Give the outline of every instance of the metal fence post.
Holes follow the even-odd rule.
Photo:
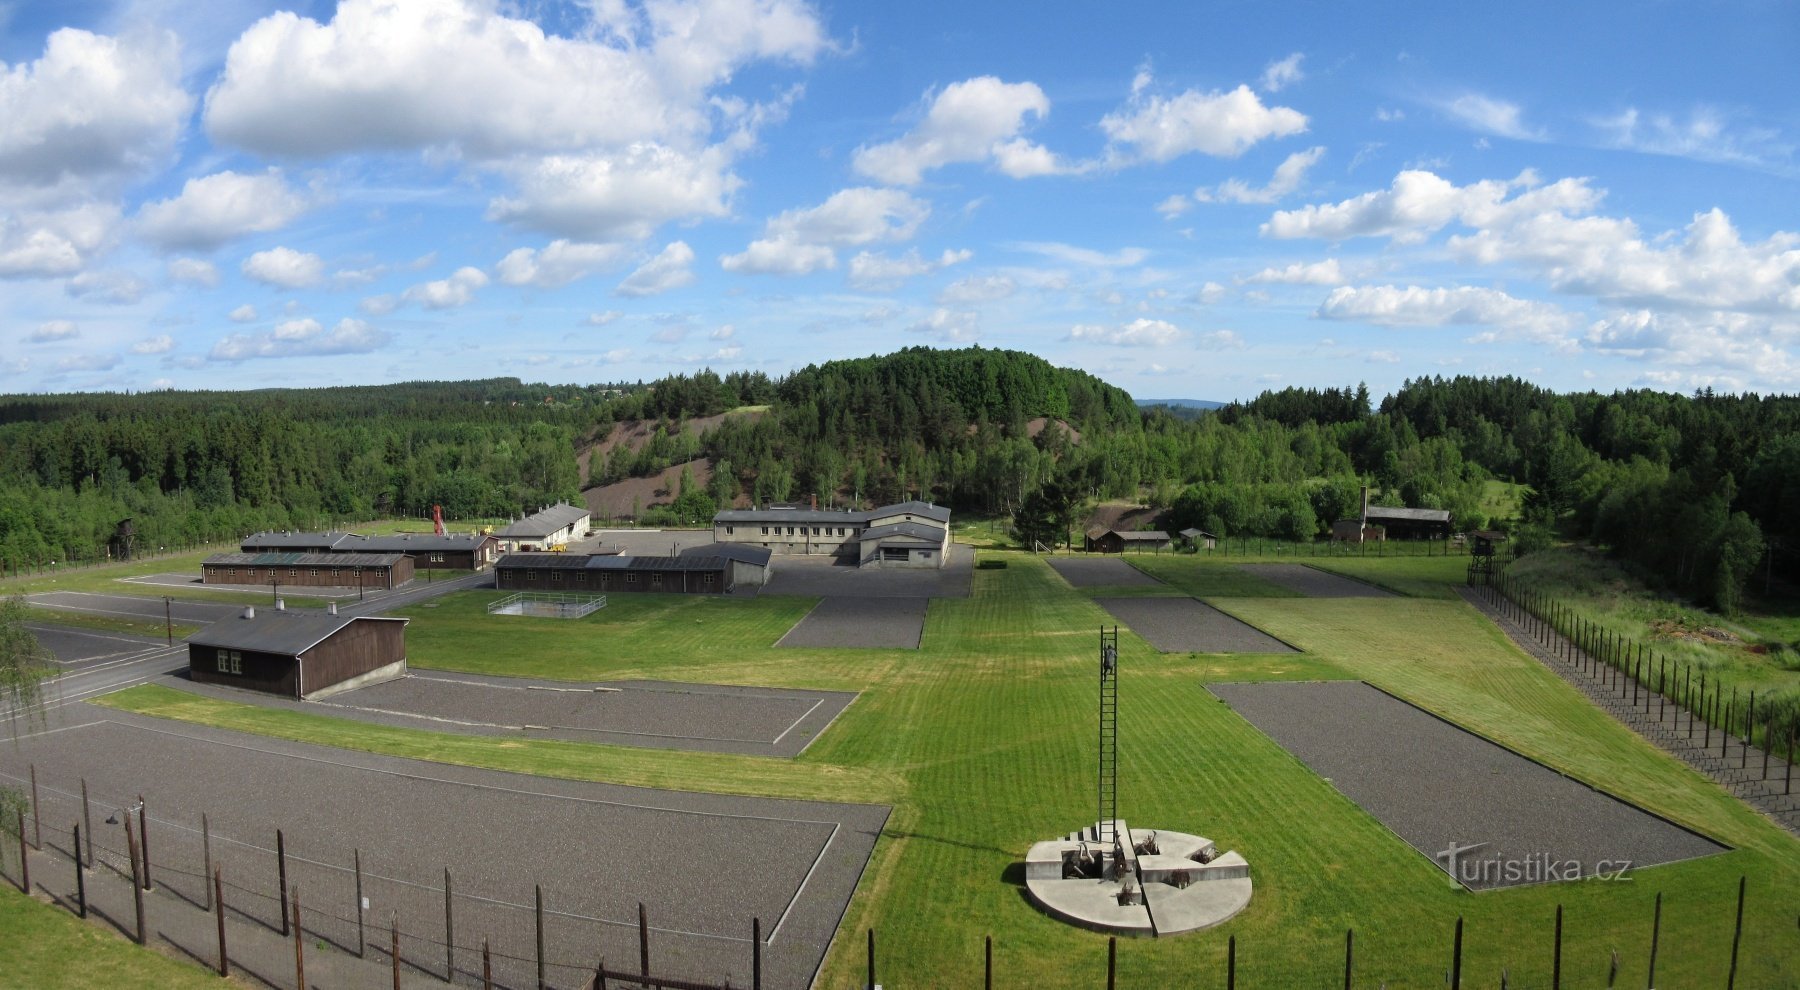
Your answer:
[[[138,845],[132,829],[129,812],[123,816],[131,868],[131,880],[136,916],[136,942],[141,946],[145,944],[145,929],[143,907],[143,892],[140,880]]]
[[[288,887],[284,836],[282,830],[277,829],[277,840],[278,882],[279,886],[278,899],[281,905],[281,935],[285,937],[290,933],[290,919],[286,894]]]
[[[1464,922],[1463,918],[1459,916],[1456,923],[1454,935],[1452,967],[1450,984],[1451,990],[1460,990],[1461,984],[1462,953]]]
[[[537,990],[546,990],[546,967],[544,945],[544,903],[541,885],[534,885],[535,897],[536,953]]]
[[[41,851],[42,847],[41,828],[41,811],[35,767],[35,762],[30,767],[31,802],[33,814],[34,834],[33,847]]]
[[[454,943],[452,878],[447,866],[444,871],[446,978],[446,982],[452,982],[454,978]]]
[[[1662,895],[1659,891],[1656,896],[1653,918],[1653,928],[1648,967],[1647,990],[1655,990],[1655,974],[1660,935],[1660,924]]]
[[[301,919],[299,890],[297,884],[291,892],[293,915],[293,931],[296,979],[297,990],[305,990],[306,984],[304,967],[303,930]]]
[[[1746,878],[1741,875],[1738,891],[1736,917],[1732,942],[1730,967],[1728,975],[1727,990],[1734,990],[1742,931],[1746,886]]]
[[[224,912],[225,908],[222,889],[222,874],[219,868],[215,867],[212,874],[212,901],[216,920],[218,951],[217,969],[221,977],[229,977],[229,969]]]
[[[140,793],[137,798],[142,861],[143,868],[142,883],[144,890],[148,891],[153,889],[150,865],[150,854],[147,823],[147,812],[143,797]]]
[[[1553,961],[1552,990],[1560,990],[1561,984],[1563,917],[1563,906],[1559,903],[1556,910]]]
[[[366,906],[363,891],[362,872],[360,866],[360,850],[356,848],[353,852],[353,863],[355,887],[355,906],[357,922],[358,950],[358,958],[366,958],[365,922]]]
[[[87,836],[86,859],[86,868],[92,869],[95,862],[93,848],[93,831],[87,785],[83,777],[80,782],[82,798],[83,823]]]
[[[78,915],[82,918],[87,918],[87,908],[85,890],[85,879],[81,849],[81,825],[77,822],[73,827],[73,848],[77,889]]]

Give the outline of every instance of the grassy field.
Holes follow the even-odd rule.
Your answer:
[[[1134,635],[1123,635],[1122,807],[1134,823],[1200,832],[1247,856],[1258,888],[1250,909],[1216,932],[1120,945],[1120,986],[1223,985],[1226,935],[1237,936],[1240,987],[1330,986],[1341,974],[1344,928],[1356,928],[1358,986],[1441,987],[1456,917],[1465,917],[1465,985],[1497,985],[1503,967],[1516,987],[1549,985],[1551,917],[1565,905],[1564,986],[1604,987],[1613,950],[1620,954],[1619,986],[1643,985],[1652,900],[1665,894],[1659,986],[1714,985],[1726,968],[1738,877],[1750,877],[1740,987],[1800,987],[1800,939],[1794,927],[1792,891],[1800,884],[1800,843],[1605,716],[1467,607],[1440,594],[1387,600],[1323,600],[1251,596],[1253,586],[1202,559],[1146,558],[1172,581],[1307,651],[1280,657],[1158,655]],[[1024,899],[1020,861],[1027,846],[1091,820],[1095,630],[1110,617],[1031,556],[1010,553],[1006,570],[976,570],[973,598],[932,602],[920,650],[781,650],[772,645],[812,600],[616,596],[609,607],[581,621],[485,616],[486,593],[462,593],[435,609],[414,609],[408,649],[417,665],[566,678],[637,677],[862,691],[832,729],[795,761],[444,735],[262,709],[142,687],[113,697],[112,704],[152,714],[372,751],[558,775],[691,789],[890,803],[895,808],[827,962],[821,986],[858,985],[866,927],[879,930],[882,983],[900,986],[966,985],[980,978],[983,935],[994,935],[997,978],[1002,985],[1098,986],[1104,978],[1106,938],[1049,920]],[[1359,677],[1734,847],[1720,856],[1636,871],[1625,882],[1560,884],[1471,894],[1204,690],[1208,680]],[[1356,561],[1364,579],[1443,592],[1462,560]]]
[[[127,987],[188,988],[215,988],[229,985],[207,970],[139,949],[111,929],[77,920],[67,910],[29,899],[9,883],[0,886],[0,988],[62,988],[74,990]]]

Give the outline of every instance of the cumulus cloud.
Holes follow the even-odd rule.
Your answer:
[[[1187,333],[1169,322],[1158,319],[1139,318],[1123,325],[1113,326],[1082,324],[1072,327],[1066,339],[1073,341],[1099,343],[1114,346],[1139,347],[1166,347],[1179,342],[1187,337]]]
[[[1434,327],[1454,325],[1488,326],[1519,332],[1542,339],[1561,339],[1572,323],[1570,315],[1555,305],[1519,299],[1499,290],[1468,286],[1426,288],[1418,286],[1344,286],[1333,290],[1316,312],[1317,317],[1334,320],[1350,320],[1388,327]]]
[[[1473,227],[1507,225],[1548,213],[1585,212],[1595,207],[1603,195],[1584,178],[1566,178],[1544,186],[1536,172],[1527,169],[1512,180],[1483,180],[1459,187],[1428,170],[1409,169],[1398,173],[1388,189],[1369,192],[1335,204],[1313,204],[1296,210],[1278,211],[1260,228],[1264,236],[1280,238],[1314,237],[1335,240],[1369,236],[1386,236],[1403,243],[1419,241],[1454,221]]]
[[[405,300],[418,303],[428,309],[443,309],[460,307],[474,300],[476,290],[488,285],[488,276],[478,268],[464,266],[445,279],[430,281],[410,287],[402,294]]]
[[[1479,94],[1467,93],[1442,103],[1441,108],[1454,119],[1476,131],[1492,135],[1520,140],[1541,141],[1546,137],[1542,131],[1528,126],[1524,123],[1522,109],[1513,103]]]
[[[117,367],[121,362],[120,355],[91,352],[62,358],[56,364],[56,370],[60,372],[79,371],[106,371]]]
[[[76,273],[107,244],[118,219],[118,207],[107,203],[89,202],[72,206],[47,209],[23,209],[9,213],[0,208],[0,278],[60,277]]]
[[[220,278],[218,270],[211,262],[194,258],[183,257],[170,260],[166,267],[169,277],[176,282],[208,288],[218,285]]]
[[[1339,285],[1347,281],[1336,258],[1329,258],[1318,262],[1308,263],[1294,263],[1280,268],[1270,267],[1239,280],[1244,283],[1259,284],[1328,285]]]
[[[1039,86],[1031,82],[1007,83],[991,75],[951,84],[930,98],[930,105],[920,123],[896,141],[858,148],[852,166],[861,174],[889,184],[914,185],[921,181],[925,172],[956,162],[989,162],[1006,175],[1017,178],[1054,174],[1065,169],[1050,151],[1019,136],[1029,121],[1046,117],[1051,104]]]
[[[49,35],[40,59],[0,67],[0,159],[0,185],[48,190],[74,179],[116,178],[160,163],[169,154],[192,107],[192,97],[181,87],[178,43],[173,33],[145,32],[114,38],[66,27]]]
[[[70,278],[64,285],[65,292],[71,297],[118,305],[126,305],[138,302],[148,288],[145,282],[129,272],[117,270],[104,271],[84,271]]]
[[[1299,82],[1305,77],[1300,65],[1304,58],[1303,53],[1293,53],[1282,59],[1268,63],[1260,80],[1260,88],[1265,92],[1273,93]]]
[[[721,258],[722,267],[731,272],[798,275],[837,267],[836,249],[882,242],[895,242],[910,239],[930,213],[930,205],[900,190],[856,187],[839,191],[817,207],[785,212],[768,220],[763,237],[751,243],[744,252]]]
[[[1110,142],[1109,156],[1115,165],[1139,159],[1162,163],[1193,152],[1225,158],[1236,157],[1260,141],[1303,133],[1307,128],[1307,116],[1285,106],[1266,106],[1251,88],[1242,84],[1230,92],[1188,90],[1172,97],[1151,94],[1148,74],[1140,74],[1127,105],[1101,119],[1100,126]]]
[[[362,299],[358,304],[358,310],[366,315],[379,317],[393,312],[400,304],[400,298],[391,294],[382,294]]]
[[[178,196],[144,205],[137,214],[137,227],[144,237],[163,248],[205,250],[215,248],[245,234],[279,230],[307,209],[307,199],[288,185],[278,170],[272,169],[264,173],[247,175],[229,171],[188,180]]]
[[[241,264],[240,269],[248,278],[279,288],[295,289],[315,286],[323,279],[324,263],[320,256],[280,246],[274,248],[254,253]]]
[[[584,322],[587,326],[596,327],[603,327],[615,322],[624,315],[621,311],[613,310],[589,313]]]
[[[74,339],[79,337],[79,329],[73,322],[66,320],[52,320],[41,324],[26,337],[29,342],[38,343]]]
[[[970,250],[946,250],[935,259],[923,257],[915,248],[898,257],[866,251],[859,252],[849,262],[847,278],[850,284],[856,288],[868,290],[893,288],[909,279],[933,273],[968,260],[973,256]]]
[[[133,354],[147,355],[164,354],[174,349],[175,342],[172,336],[166,334],[144,339],[132,345],[131,350]]]
[[[542,249],[520,248],[513,250],[500,260],[495,269],[498,279],[505,285],[556,288],[615,265],[625,256],[626,250],[622,245],[582,243],[557,239]]]
[[[227,315],[232,322],[239,323],[248,323],[255,322],[259,315],[255,305],[246,303],[239,306],[230,311]]]
[[[1325,147],[1314,147],[1288,156],[1276,169],[1268,183],[1261,187],[1253,187],[1239,179],[1228,179],[1217,187],[1197,189],[1192,196],[1198,202],[1209,202],[1259,204],[1274,203],[1297,189],[1304,179],[1306,172],[1324,155]]]
[[[947,342],[967,342],[979,338],[978,318],[975,313],[968,311],[957,311],[938,307],[931,314],[907,327],[907,332],[925,335]]]
[[[1167,219],[1174,219],[1184,214],[1194,206],[1194,199],[1188,196],[1180,194],[1173,194],[1158,203],[1155,207],[1157,213]]]
[[[1710,384],[1742,389],[1753,382],[1775,390],[1791,391],[1800,384],[1800,364],[1782,344],[1800,338],[1800,320],[1727,312],[1669,313],[1639,309],[1615,312],[1590,324],[1582,342],[1593,350],[1666,364],[1683,370],[1645,373],[1662,388],[1684,382],[1696,386]]]
[[[1017,284],[1013,279],[1004,275],[989,275],[985,276],[970,276],[952,283],[939,292],[936,300],[939,304],[948,306],[969,305],[995,301],[1009,297],[1017,291]]]
[[[641,238],[668,218],[723,215],[738,180],[729,170],[734,157],[752,145],[755,128],[780,116],[784,103],[752,104],[714,92],[737,72],[756,63],[808,64],[831,45],[814,10],[801,0],[703,0],[587,4],[587,21],[560,35],[547,33],[512,6],[468,0],[421,0],[405,3],[345,0],[326,24],[283,11],[265,17],[239,37],[206,101],[205,123],[214,138],[267,155],[321,157],[350,152],[445,149],[473,167],[511,178],[518,190],[493,199],[489,217],[584,241]]]
[[[272,332],[261,334],[233,334],[217,342],[206,357],[209,361],[234,363],[252,359],[372,353],[390,342],[392,334],[373,328],[361,320],[344,318],[328,331],[315,319],[307,318],[282,322]]]
[[[697,278],[690,268],[695,254],[686,243],[678,240],[670,243],[664,249],[625,278],[614,290],[618,295],[629,297],[643,297],[655,295],[690,284]]]

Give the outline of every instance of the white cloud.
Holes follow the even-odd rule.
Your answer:
[[[1382,349],[1371,351],[1364,357],[1365,363],[1380,364],[1399,364],[1401,360],[1400,356],[1394,351]]]
[[[1305,75],[1300,66],[1304,58],[1304,53],[1293,53],[1282,59],[1272,62],[1267,65],[1261,78],[1260,87],[1263,91],[1271,93],[1277,92],[1304,79]]]
[[[1148,80],[1141,77],[1127,106],[1104,117],[1099,124],[1113,146],[1109,155],[1115,165],[1137,158],[1161,163],[1196,151],[1214,157],[1235,157],[1262,140],[1289,136],[1306,131],[1308,118],[1292,108],[1265,105],[1248,86],[1241,85],[1229,92],[1188,90],[1170,98],[1147,94]]]
[[[1453,325],[1489,326],[1516,331],[1537,339],[1554,340],[1564,337],[1572,322],[1570,315],[1555,305],[1519,299],[1498,290],[1463,285],[1455,288],[1383,285],[1354,287],[1344,286],[1333,290],[1316,312],[1317,317],[1334,320],[1352,320],[1387,327],[1435,327]]]
[[[1188,196],[1177,194],[1172,194],[1157,204],[1155,210],[1166,219],[1175,219],[1190,210],[1194,204],[1194,199]]]
[[[132,353],[145,355],[164,354],[174,349],[175,342],[172,336],[166,334],[145,339],[133,344],[131,348]]]
[[[1275,202],[1297,189],[1304,179],[1306,173],[1323,155],[1326,149],[1322,146],[1291,154],[1277,167],[1269,182],[1263,188],[1252,187],[1240,179],[1228,179],[1215,188],[1204,188],[1194,191],[1194,199],[1200,202],[1220,202],[1262,204]]]
[[[61,358],[56,364],[56,370],[60,372],[75,371],[106,371],[117,367],[121,362],[119,355],[90,352]]]
[[[592,327],[601,327],[606,326],[618,320],[624,315],[621,311],[613,310],[591,313],[585,318],[584,323]]]
[[[963,306],[995,301],[1012,296],[1017,291],[1017,283],[1011,278],[1004,275],[989,275],[985,276],[970,276],[952,283],[939,292],[936,299],[937,304],[948,306]]]
[[[171,259],[167,264],[166,269],[170,278],[176,282],[209,288],[217,285],[220,279],[219,271],[211,262],[196,258],[182,257]]]
[[[324,261],[317,255],[293,250],[284,245],[251,254],[241,265],[241,271],[249,278],[275,287],[293,289],[315,286],[323,279]]]
[[[1056,242],[1025,242],[1015,245],[1020,249],[1059,261],[1086,267],[1107,268],[1127,268],[1137,266],[1148,258],[1149,252],[1142,248],[1128,247],[1109,253]]]
[[[900,190],[856,187],[839,191],[818,207],[785,212],[768,220],[763,237],[751,243],[744,252],[721,258],[722,267],[732,272],[798,275],[837,267],[835,249],[910,239],[930,213],[930,205]]]
[[[1603,196],[1584,178],[1566,178],[1545,186],[1530,169],[1511,180],[1483,180],[1460,187],[1427,170],[1406,170],[1398,173],[1389,189],[1373,191],[1335,204],[1309,205],[1296,210],[1278,211],[1260,228],[1263,235],[1278,238],[1316,237],[1333,240],[1367,236],[1386,236],[1403,243],[1419,241],[1454,221],[1470,226],[1506,225],[1541,214],[1591,210]]]
[[[1207,281],[1196,294],[1196,300],[1204,305],[1213,305],[1223,300],[1227,294],[1227,287],[1215,282]]]
[[[709,339],[718,340],[728,340],[735,336],[736,330],[735,326],[727,324],[721,326],[713,331],[709,335]]]
[[[392,294],[382,294],[362,299],[358,304],[358,310],[366,315],[378,317],[391,313],[400,306],[400,299]]]
[[[955,311],[945,308],[937,308],[930,315],[906,328],[907,332],[921,334],[947,342],[967,342],[979,338],[978,317],[973,311]]]
[[[255,322],[259,315],[255,305],[246,303],[235,308],[228,313],[228,319],[236,323],[248,323]]]
[[[914,185],[921,181],[925,172],[953,163],[990,161],[1004,174],[1017,179],[1063,171],[1051,152],[1018,136],[1030,119],[1040,119],[1048,114],[1051,103],[1036,83],[1008,83],[989,75],[951,84],[933,97],[922,121],[904,136],[892,142],[858,148],[852,164],[856,171],[879,181],[897,185]]]
[[[1609,146],[1638,152],[1781,171],[1792,177],[1794,146],[1782,138],[1780,131],[1770,127],[1733,127],[1728,115],[1714,108],[1702,106],[1691,110],[1684,121],[1666,113],[1643,114],[1635,107],[1626,108],[1615,116],[1592,121]]]
[[[1441,109],[1466,126],[1483,133],[1520,140],[1540,141],[1546,138],[1542,131],[1527,126],[1523,121],[1521,108],[1513,103],[1479,94],[1469,93],[1457,97],[1441,104]]]
[[[30,342],[37,343],[75,339],[79,337],[79,329],[73,322],[66,320],[52,320],[41,324],[25,338]]]
[[[568,8],[569,30],[555,35],[516,15],[518,7],[474,0],[344,0],[326,24],[283,11],[263,18],[237,39],[206,102],[205,122],[214,139],[273,156],[320,157],[358,151],[441,150],[477,169],[511,177],[519,190],[493,199],[488,216],[576,240],[638,239],[669,218],[724,215],[739,180],[729,171],[734,157],[753,145],[756,128],[780,116],[792,94],[762,105],[715,92],[743,68],[767,63],[807,64],[830,46],[815,10],[801,0],[656,0],[635,8],[613,0]]]
[[[897,257],[865,251],[860,252],[850,259],[847,278],[852,286],[862,289],[886,289],[895,287],[908,279],[933,273],[968,260],[974,255],[967,249],[953,250],[947,249],[936,259],[923,258],[916,249],[912,249]]]
[[[1174,345],[1187,337],[1187,332],[1166,321],[1158,319],[1139,318],[1127,324],[1116,326],[1107,326],[1088,324],[1077,325],[1071,328],[1067,340],[1098,343],[1114,346],[1145,347],[1165,347]]]
[[[173,34],[146,31],[115,38],[66,27],[50,34],[40,59],[8,66],[0,65],[0,185],[68,192],[68,181],[118,177],[160,164],[171,150],[191,109],[192,99],[181,86],[177,39]]]
[[[442,309],[460,307],[474,300],[476,290],[488,285],[489,278],[482,270],[469,266],[464,266],[445,279],[430,281],[410,287],[402,294],[405,300],[418,303],[428,309]]]
[[[373,352],[390,342],[391,334],[371,327],[361,320],[343,318],[328,332],[318,321],[309,318],[283,322],[268,334],[234,334],[217,342],[207,356],[208,361],[238,362],[250,359],[361,354]]]
[[[9,214],[0,208],[0,278],[31,277],[58,277],[76,273],[107,244],[118,218],[117,206],[98,202],[88,202],[63,208],[41,210],[23,209]]]
[[[126,305],[138,302],[148,288],[145,282],[129,272],[118,270],[103,271],[84,271],[70,278],[64,285],[65,291],[69,296],[117,305]]]
[[[1197,349],[1214,350],[1239,350],[1245,348],[1245,343],[1240,335],[1231,330],[1222,329],[1214,331],[1203,332],[1195,335],[1193,344]]]
[[[1735,389],[1754,383],[1769,389],[1792,392],[1800,383],[1800,363],[1786,347],[1800,338],[1800,320],[1728,312],[1662,313],[1646,310],[1618,311],[1591,324],[1582,342],[1593,350],[1683,368],[1681,372],[1646,372],[1646,376],[1666,387],[1685,380],[1689,385],[1726,384]],[[1721,371],[1737,373],[1710,380],[1702,380]]]
[[[614,290],[619,295],[629,297],[643,297],[657,295],[693,283],[697,278],[690,268],[695,254],[685,242],[677,240],[667,245],[664,249],[625,278]]]
[[[557,239],[542,249],[520,248],[511,251],[497,263],[495,270],[499,281],[506,285],[556,288],[616,265],[628,250],[621,245],[582,243]]]
[[[179,196],[144,205],[137,214],[137,227],[145,238],[167,249],[212,249],[244,234],[276,231],[304,212],[308,205],[306,198],[288,186],[278,170],[272,169],[264,173],[247,175],[228,171],[186,181]]]
[[[1266,284],[1321,285],[1339,285],[1347,281],[1336,258],[1329,258],[1318,262],[1308,263],[1294,263],[1281,268],[1269,267],[1239,281],[1245,283]]]

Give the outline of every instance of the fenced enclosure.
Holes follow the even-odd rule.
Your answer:
[[[569,619],[582,618],[605,606],[607,602],[606,595],[596,596],[562,593],[540,592],[521,592],[506,596],[488,604],[487,611],[489,615],[517,615]]]

